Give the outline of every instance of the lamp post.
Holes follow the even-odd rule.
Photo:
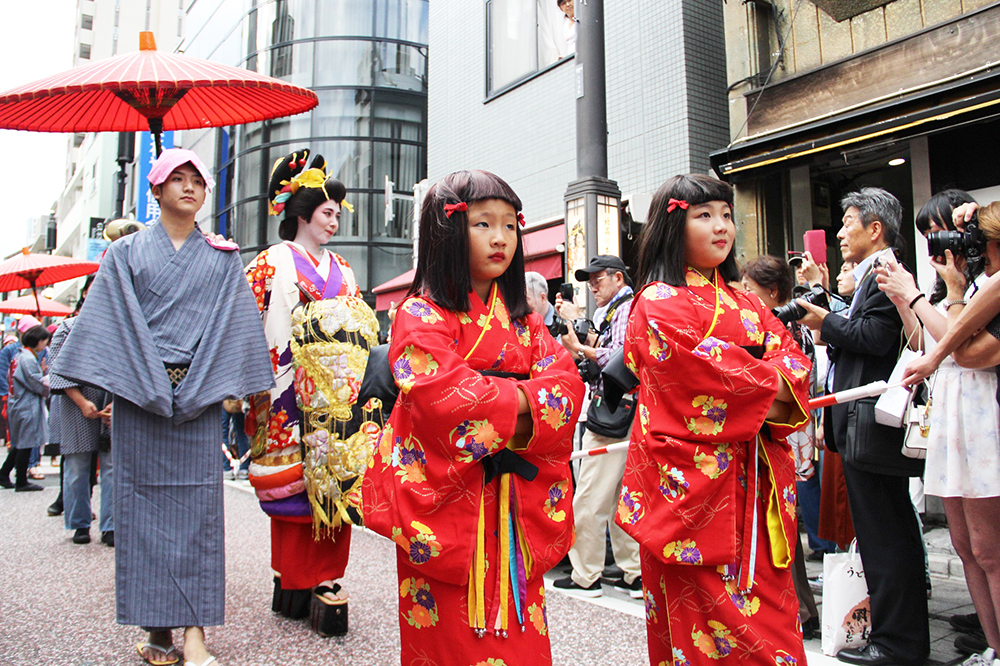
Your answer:
[[[577,179],[568,184],[564,197],[567,240],[567,277],[575,283],[575,271],[587,265],[590,257],[600,254],[620,255],[619,207],[621,194],[616,182],[607,178],[607,123],[603,0],[577,0],[575,10],[577,33],[575,61],[576,91]],[[592,313],[596,305],[591,294],[587,300],[587,310]],[[589,293],[581,283],[576,283],[576,294]]]

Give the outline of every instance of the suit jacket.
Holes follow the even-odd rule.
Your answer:
[[[870,273],[862,281],[854,295],[853,312],[849,318],[833,315],[825,317],[821,330],[822,339],[831,346],[831,359],[835,365],[833,390],[837,392],[881,380],[888,380],[898,359],[902,342],[902,322],[898,312],[886,294],[879,290],[874,275]],[[844,462],[869,472],[898,476],[916,476],[923,472],[923,461],[902,456],[901,449],[904,432],[902,428],[891,428],[874,422],[874,397],[827,408],[826,433],[828,447],[843,454]]]

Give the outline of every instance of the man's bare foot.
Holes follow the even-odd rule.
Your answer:
[[[200,627],[186,627],[184,635],[184,652],[186,661],[199,665],[203,664],[211,657],[205,645],[205,637],[204,630]]]
[[[326,592],[322,595],[332,601],[348,600],[349,596],[346,591],[333,580],[332,579],[321,582],[317,587],[325,587],[331,590]],[[333,593],[332,589],[337,589],[337,591]]]
[[[167,663],[172,661],[179,661],[180,657],[173,648],[172,632],[167,630],[149,632],[148,643],[144,645],[140,645],[140,653],[143,659],[150,663]]]

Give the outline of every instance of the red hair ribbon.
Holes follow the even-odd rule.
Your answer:
[[[668,213],[672,212],[675,208],[679,207],[682,209],[686,210],[690,207],[687,201],[670,198],[668,201],[667,211]]]
[[[468,206],[466,202],[460,202],[456,204],[445,204],[444,207],[446,218],[450,218],[453,212],[465,212],[468,210]]]
[[[517,219],[520,227],[524,227],[526,223],[523,214],[519,212],[518,214],[517,212]]]

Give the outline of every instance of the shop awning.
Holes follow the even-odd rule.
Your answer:
[[[563,222],[552,226],[530,230],[523,235],[526,270],[539,272],[547,279],[555,279],[563,275],[563,252],[561,248],[565,243],[565,226]],[[411,269],[396,277],[375,287],[372,291],[376,297],[376,311],[388,310],[392,302],[399,302],[404,298],[412,283],[415,271]]]

